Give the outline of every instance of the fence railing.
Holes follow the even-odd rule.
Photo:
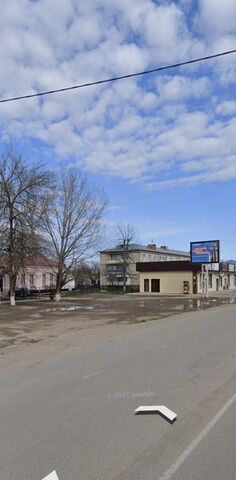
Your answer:
[[[123,294],[124,292],[123,286],[111,285],[107,286],[100,286],[100,291],[106,293],[118,293]],[[130,286],[126,286],[126,288],[125,292],[128,293],[138,293],[139,291],[139,285],[134,285]]]

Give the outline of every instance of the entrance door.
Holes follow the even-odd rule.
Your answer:
[[[149,279],[144,279],[144,292],[149,292]]]
[[[0,277],[0,291],[4,290],[3,289],[3,279],[4,278]]]
[[[152,279],[151,282],[151,292],[160,292],[160,279]]]

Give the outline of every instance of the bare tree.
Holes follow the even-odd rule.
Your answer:
[[[130,263],[132,262],[132,244],[137,243],[138,236],[137,231],[133,225],[129,224],[119,224],[116,229],[115,236],[119,243],[119,247],[121,251],[121,266],[120,264],[123,280],[123,291],[126,292],[127,282],[127,275],[130,273],[129,270]]]
[[[75,275],[76,287],[85,286],[97,285],[99,283],[100,273],[100,266],[99,262],[95,261],[94,261],[90,263],[83,261],[76,266]]]
[[[15,292],[17,276],[20,270],[23,269],[26,258],[39,253],[39,245],[37,231],[41,221],[43,212],[48,202],[49,189],[51,176],[49,172],[45,171],[41,165],[34,166],[34,165],[29,166],[10,146],[0,156],[0,254],[3,260],[5,266],[5,270],[9,277],[10,291],[10,302],[13,307],[15,304]]]
[[[80,172],[70,167],[60,171],[58,176],[57,189],[55,193],[51,208],[46,212],[44,220],[44,228],[48,238],[51,242],[52,254],[58,265],[56,273],[57,278],[55,300],[59,302],[61,295],[61,289],[65,285],[80,262],[92,255],[92,253],[98,246],[99,235],[101,231],[101,221],[106,204],[106,199],[103,192],[89,185],[87,178]]]

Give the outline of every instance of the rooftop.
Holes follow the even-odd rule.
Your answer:
[[[45,256],[37,255],[37,256],[25,258],[24,264],[25,268],[33,267],[37,268],[38,267],[48,267],[55,268],[59,265],[54,260],[46,258]],[[7,262],[7,259],[2,256],[0,259],[0,265],[1,267],[5,267]]]
[[[137,252],[141,251],[153,253],[157,253],[164,254],[164,253],[171,254],[188,257],[190,256],[189,252],[170,249],[167,247],[157,247],[153,245],[148,246],[140,244],[130,244],[129,246],[129,250],[132,251],[137,251]],[[123,246],[119,245],[115,247],[102,250],[100,253],[117,253],[122,252],[122,247]]]
[[[171,271],[169,272],[176,271],[201,271],[201,265],[199,264],[193,265],[189,262],[191,261],[183,260],[185,261],[176,261],[154,262],[150,262],[136,263],[136,271],[143,272],[150,272]]]

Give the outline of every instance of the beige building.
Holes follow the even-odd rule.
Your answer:
[[[18,274],[16,285],[16,289],[25,288],[29,290],[47,290],[55,288],[56,282],[56,273],[57,263],[47,259],[41,256],[37,256],[32,259],[28,259],[25,263],[25,268]],[[0,274],[0,290],[4,292],[9,292],[9,278],[6,272],[5,273]]]
[[[201,270],[201,265],[193,265],[188,261],[181,261],[179,262],[153,262],[137,263],[136,269],[140,274],[140,293],[182,294],[185,293],[194,293],[192,294],[202,293],[203,283],[203,276]],[[208,286],[209,293],[221,290],[236,290],[236,270],[234,265],[220,264],[217,271],[214,266],[209,265]]]
[[[56,285],[57,263],[43,256],[37,256],[31,259],[27,259],[25,263],[25,267],[19,274],[17,278],[16,286],[16,290],[21,289],[26,289],[32,291],[52,290],[55,289]],[[4,267],[2,267],[2,274],[0,268],[0,290],[4,293],[9,293],[9,279],[8,275],[4,271]],[[71,290],[75,288],[75,280],[71,277],[68,281],[62,288],[66,290]]]
[[[139,290],[139,279],[140,275],[136,268],[136,263],[149,262],[155,262],[178,261],[189,260],[189,253],[170,249],[165,246],[158,247],[154,244],[150,244],[146,246],[137,244],[132,244],[129,248],[129,264],[126,276],[127,287],[130,287],[136,290]],[[123,253],[122,246],[118,246],[114,248],[104,250],[100,252],[100,284],[102,288],[104,287],[121,286],[123,285],[122,262],[122,257]]]

